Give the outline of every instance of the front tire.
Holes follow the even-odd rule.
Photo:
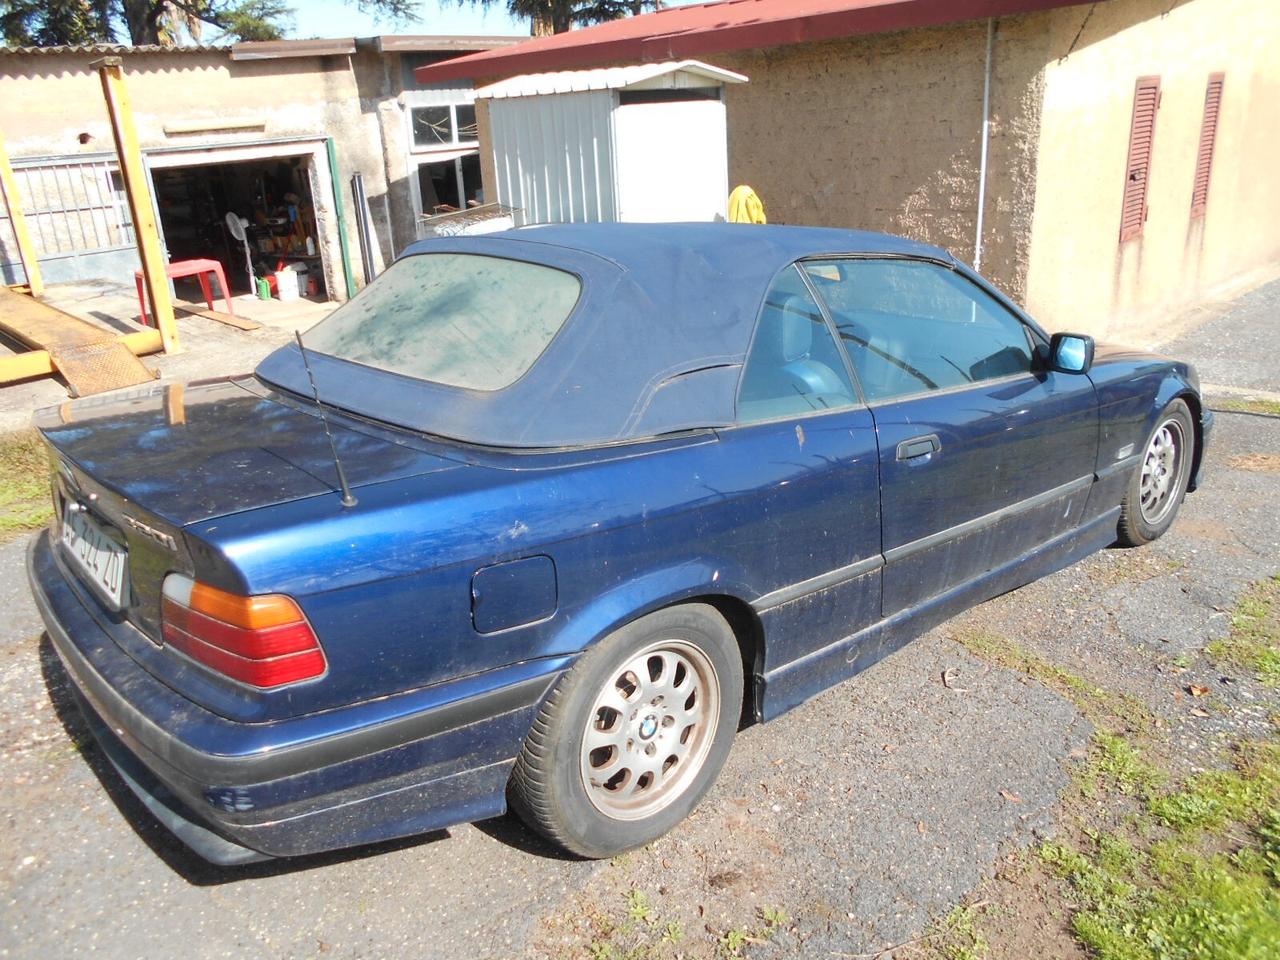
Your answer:
[[[1126,546],[1140,546],[1151,542],[1163,535],[1172,524],[1185,497],[1190,476],[1195,442],[1191,413],[1185,401],[1175,398],[1161,413],[1146,440],[1141,460],[1134,472],[1123,500],[1118,532],[1119,542]]]
[[[686,817],[710,788],[728,756],[741,710],[743,686],[741,654],[729,624],[712,606],[688,603],[658,611],[617,630],[582,656],[557,684],[542,707],[513,770],[509,788],[510,805],[528,825],[571,852],[589,858],[608,857],[657,839]]]

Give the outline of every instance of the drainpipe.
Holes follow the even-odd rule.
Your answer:
[[[980,271],[983,249],[983,235],[990,127],[990,97],[992,74],[995,23],[994,18],[988,18],[983,92],[982,123],[977,209],[973,265],[974,271]]]

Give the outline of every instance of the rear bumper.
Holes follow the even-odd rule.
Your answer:
[[[569,662],[563,658],[525,663],[379,701],[297,719],[256,724],[237,723],[202,709],[153,677],[117,646],[97,620],[88,600],[60,568],[46,532],[34,539],[28,553],[28,573],[33,596],[94,733],[129,786],[160,821],[203,857],[217,863],[238,863],[266,856],[300,855],[430,831],[503,813],[508,772],[545,693]]]

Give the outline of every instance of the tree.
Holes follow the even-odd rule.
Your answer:
[[[566,32],[573,28],[622,18],[649,10],[662,8],[664,0],[456,0],[460,4],[468,4],[489,7],[499,2],[505,2],[509,12],[513,17],[530,18],[532,34],[539,35]]]
[[[46,46],[110,42],[115,38],[110,21],[109,2],[89,2],[85,0],[8,0],[0,4],[0,26],[3,30],[6,44],[13,46]]]
[[[282,38],[292,8],[283,0],[0,0],[0,22],[7,45],[34,45],[45,46],[115,41],[118,26],[123,26],[133,45],[175,45],[186,37],[197,41],[206,26],[220,30],[222,38],[237,40],[269,40]],[[360,9],[394,20],[414,20],[418,0],[354,0]]]

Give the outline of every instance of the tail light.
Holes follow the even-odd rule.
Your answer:
[[[282,595],[239,596],[177,574],[170,574],[164,579],[162,603],[162,641],[213,670],[242,683],[261,688],[276,687],[322,676],[328,667],[315,634],[294,600]]]

